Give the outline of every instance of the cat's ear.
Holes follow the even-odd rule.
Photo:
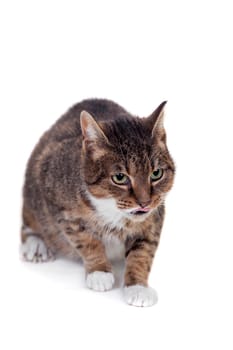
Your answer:
[[[162,135],[165,133],[164,128],[164,123],[163,125],[164,117],[164,108],[167,102],[168,101],[163,101],[152,114],[147,118],[147,122],[149,125],[151,129],[152,137],[153,137],[156,135]]]
[[[80,115],[80,122],[83,136],[84,140],[87,140],[91,142],[95,142],[99,140],[101,138],[105,139],[107,142],[107,139],[103,131],[91,115],[91,114],[86,111],[82,111]]]
[[[92,151],[94,157],[97,158],[103,154],[103,151],[102,147],[98,147],[99,144],[104,142],[105,143],[109,143],[107,138],[103,131],[99,125],[91,115],[91,114],[86,111],[82,111],[80,115],[80,122],[83,138],[83,144],[85,149],[90,149],[88,150]]]

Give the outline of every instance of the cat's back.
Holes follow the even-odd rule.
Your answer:
[[[97,121],[105,120],[110,119],[108,120],[114,119],[120,116],[129,115],[129,113],[122,107],[118,104],[110,100],[104,99],[87,99],[76,104],[68,110],[68,112],[60,119],[61,123],[62,121],[75,119],[79,120],[80,118],[80,113],[84,110],[85,110],[91,114]]]
[[[83,110],[88,112],[98,121],[114,120],[123,117],[132,117],[125,109],[116,103],[110,100],[104,99],[96,99],[87,99],[80,102],[74,105],[55,122],[42,136],[39,141],[36,145],[33,151],[29,161],[29,167],[42,153],[47,153],[48,148],[52,154],[55,148],[56,149],[61,147],[61,143],[65,144],[69,143],[72,148],[72,143],[79,144],[81,147],[82,135],[80,123],[80,115]]]
[[[66,160],[71,157],[70,155],[75,148],[75,154],[78,160],[80,156],[82,141],[82,135],[80,123],[80,115],[83,110],[88,112],[98,121],[115,120],[124,117],[132,117],[123,107],[112,101],[105,99],[86,99],[74,105],[53,124],[41,137],[34,149],[29,159],[26,173],[27,177],[31,178],[31,173],[41,168],[42,164],[46,162],[50,162],[51,159],[55,159],[63,155]]]
[[[52,138],[59,139],[63,139],[67,137],[76,137],[81,135],[80,118],[80,113],[84,110],[91,114],[97,121],[102,121],[113,120],[127,116],[127,117],[131,116],[125,109],[116,103],[112,101],[105,99],[87,99],[76,104],[69,109],[54,125],[50,130]]]

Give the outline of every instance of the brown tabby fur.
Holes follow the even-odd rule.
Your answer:
[[[154,255],[158,245],[164,217],[164,200],[166,193],[172,188],[175,167],[166,145],[166,137],[162,121],[164,102],[149,118],[142,118],[134,117],[121,107],[111,101],[94,99],[84,101],[74,106],[54,124],[52,128],[44,134],[35,148],[28,163],[25,180],[24,191],[22,242],[26,240],[29,234],[36,235],[41,237],[54,254],[59,254],[73,258],[81,256],[87,272],[100,271],[111,272],[111,263],[108,261],[102,239],[107,236],[114,236],[124,243],[126,264],[125,281],[126,286],[137,284],[146,286]],[[115,198],[118,208],[124,209],[147,206],[154,208],[149,215],[130,215],[124,219],[121,225],[112,226],[100,219],[95,207],[90,200],[89,193],[96,198]],[[89,112],[97,123],[96,127],[99,133],[97,140],[87,134],[85,117],[81,129],[80,122],[80,113],[84,110]],[[125,173],[131,178],[131,185],[125,186],[113,184],[110,177],[116,173]],[[164,168],[164,174],[161,180],[152,184],[148,180],[151,174],[158,166]]]

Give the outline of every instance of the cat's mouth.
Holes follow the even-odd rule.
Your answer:
[[[142,207],[138,208],[137,208],[131,211],[130,214],[137,215],[142,215],[148,213],[150,210],[151,209],[146,207],[144,208],[140,208]]]

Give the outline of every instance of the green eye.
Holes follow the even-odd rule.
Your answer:
[[[151,180],[154,181],[158,181],[161,177],[162,179],[163,173],[163,169],[159,168],[157,170],[153,171],[153,173],[151,175]]]
[[[114,181],[116,184],[123,185],[127,184],[129,182],[129,178],[124,174],[123,173],[119,173],[112,176],[113,183]]]

